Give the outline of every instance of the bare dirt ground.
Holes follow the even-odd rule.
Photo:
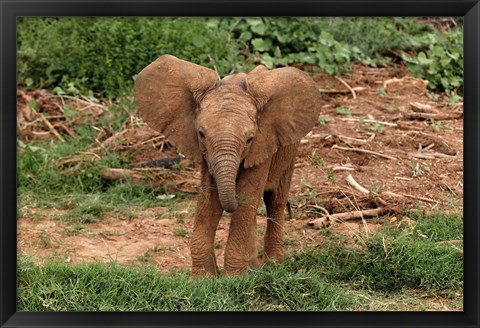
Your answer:
[[[452,104],[442,96],[434,100],[427,90],[426,82],[409,76],[401,66],[374,68],[356,65],[351,73],[338,78],[321,74],[311,74],[323,95],[322,112],[318,122],[311,132],[301,141],[290,193],[290,207],[292,214],[286,224],[286,244],[289,250],[297,252],[308,246],[321,244],[329,236],[342,233],[354,238],[360,232],[372,233],[385,220],[395,223],[408,220],[408,210],[437,211],[461,211],[463,207],[463,103]],[[178,204],[174,208],[156,207],[137,212],[128,218],[108,213],[98,222],[86,223],[76,228],[56,218],[63,212],[55,209],[30,208],[18,219],[18,253],[26,254],[35,261],[41,263],[53,258],[75,263],[90,261],[114,261],[134,265],[149,262],[166,271],[190,268],[189,241],[195,203],[194,198]],[[97,104],[85,99],[78,100],[53,95],[43,90],[18,90],[18,109],[19,139],[26,143],[39,138],[62,139],[64,135],[76,135],[71,126],[84,123],[85,116],[92,120],[109,114],[106,104]],[[69,169],[78,169],[83,161],[94,161],[102,156],[103,147],[107,146],[119,152],[131,152],[135,163],[177,155],[160,134],[148,129],[139,119],[132,116],[124,131],[114,134],[108,127],[99,129],[96,145],[82,153],[62,160],[62,165]],[[195,194],[199,176],[198,170],[185,160],[172,168],[139,168],[102,171],[103,179],[129,178],[136,183],[152,183],[159,186],[167,186],[168,190]],[[225,216],[220,223],[216,239],[216,251],[219,263],[223,264],[223,254],[230,220]],[[258,219],[258,243],[267,223],[260,208]],[[63,109],[66,103],[73,111],[84,113],[69,118]],[[33,98],[36,102],[36,111],[28,108]],[[328,226],[329,235],[318,232]],[[343,213],[339,219],[334,216]],[[346,179],[351,175],[350,184]]]

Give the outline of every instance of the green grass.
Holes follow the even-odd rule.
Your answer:
[[[414,213],[417,220],[415,227],[400,229],[395,226],[385,226],[380,232],[359,240],[355,248],[346,248],[341,245],[330,245],[334,248],[327,252],[323,250],[295,256],[290,263],[294,268],[305,268],[310,266],[313,272],[329,277],[334,280],[348,282],[352,286],[385,292],[390,291],[401,291],[405,289],[420,289],[434,291],[440,293],[447,293],[451,290],[461,290],[463,283],[463,253],[461,240],[463,240],[463,221],[461,215],[447,216],[438,213],[430,217],[426,217],[418,213]],[[315,262],[319,265],[310,265]]]
[[[19,309],[27,311],[190,311],[208,311],[229,310],[236,311],[269,310],[273,311],[282,310],[294,311],[299,310],[329,310],[354,309],[356,303],[347,293],[340,288],[325,281],[307,275],[301,272],[293,273],[281,268],[265,268],[240,277],[224,277],[213,279],[206,278],[197,280],[191,280],[185,272],[169,276],[161,275],[154,267],[126,268],[113,263],[105,264],[96,263],[73,266],[56,262],[43,267],[36,266],[26,260],[20,262],[19,279]]]
[[[289,255],[281,265],[269,264],[239,277],[228,277],[191,279],[187,271],[173,272],[167,275],[151,265],[145,256],[145,266],[135,267],[125,267],[115,263],[95,263],[74,265],[58,262],[51,262],[42,266],[36,265],[25,257],[20,258],[18,273],[18,297],[20,310],[37,311],[202,311],[276,311],[424,310],[434,306],[439,307],[438,300],[448,300],[453,308],[462,309],[461,299],[463,284],[463,257],[461,243],[455,243],[463,237],[463,223],[461,215],[447,216],[440,214],[427,217],[414,212],[415,226],[397,226],[387,225],[374,235],[361,235],[354,246],[346,246],[344,237],[332,238],[315,248]],[[431,305],[424,300],[433,298],[437,300],[437,305]],[[399,299],[392,304],[391,299]]]

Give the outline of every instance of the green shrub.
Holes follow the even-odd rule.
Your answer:
[[[233,37],[243,44],[245,54],[249,55],[244,59],[263,64],[270,68],[277,66],[286,66],[290,64],[309,64],[316,65],[326,72],[332,74],[350,67],[351,59],[349,46],[345,45],[334,39],[328,30],[328,18],[289,18],[285,17],[271,18],[252,17],[250,18],[238,18],[234,20],[218,20],[219,27],[224,26],[232,31]]]
[[[428,80],[430,88],[444,90],[448,92],[454,91],[458,91],[458,93],[463,94],[463,29],[459,28],[450,32],[439,35],[431,35],[431,41],[427,50],[418,52],[415,56],[404,56],[404,61],[414,76]]]
[[[21,85],[53,89],[58,86],[57,92],[88,94],[91,90],[101,92],[110,97],[118,96],[124,89],[133,87],[133,78],[144,67],[159,56],[168,53],[196,63],[213,67],[214,61],[219,72],[225,74],[230,72],[233,52],[230,52],[232,42],[227,31],[215,30],[208,26],[205,19],[183,18],[104,18],[21,18],[18,24],[18,80]]]
[[[418,23],[415,19],[407,18],[368,18],[354,17],[312,18],[308,17],[302,18],[291,17],[269,18],[252,17],[246,18],[215,20],[218,26],[231,30],[237,40],[243,44],[244,52],[251,55],[253,59],[269,67],[282,66],[295,63],[317,65],[320,70],[330,74],[334,74],[349,69],[352,62],[358,60],[371,65],[385,64],[390,58],[384,56],[389,49],[419,49],[427,45],[430,40],[429,34],[436,33],[431,25]]]
[[[331,20],[329,30],[335,39],[352,46],[352,55],[355,59],[374,66],[386,63],[391,60],[389,50],[394,49],[406,50],[419,49],[429,44],[430,40],[429,35],[436,33],[432,25],[418,23],[416,19],[408,18],[394,18],[380,17],[376,18],[368,17],[348,17],[346,18],[335,18]]]
[[[454,89],[461,86],[463,62],[461,32],[454,31],[442,37],[430,24],[418,22],[415,18],[325,17],[185,18],[148,17],[113,18],[109,17],[91,18],[42,18],[31,17],[18,19],[18,81],[21,86],[52,89],[59,93],[80,94],[116,97],[124,93],[131,93],[134,79],[141,69],[162,54],[171,54],[180,58],[215,69],[223,76],[231,72],[248,70],[261,63],[270,68],[295,64],[306,64],[306,69],[334,74],[350,70],[352,62],[358,61],[375,66],[390,62],[389,50],[420,51],[415,58],[405,58],[414,75],[430,79],[432,88]]]

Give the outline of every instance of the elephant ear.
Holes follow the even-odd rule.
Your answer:
[[[134,90],[134,97],[140,117],[153,129],[165,135],[166,139],[181,153],[186,157],[198,163],[202,163],[202,156],[199,146],[195,128],[195,118],[197,106],[207,91],[215,87],[218,76],[215,71],[180,59],[170,55],[163,55],[143,69],[136,78]]]
[[[272,70],[256,69],[247,75],[247,89],[257,105],[258,113],[257,132],[248,154],[245,159],[244,166],[248,168],[259,164],[275,153],[279,147],[290,145],[296,143],[312,129],[317,120],[321,108],[320,93],[313,80],[305,73],[295,68],[286,67]]]

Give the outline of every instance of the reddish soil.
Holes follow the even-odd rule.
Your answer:
[[[292,217],[287,220],[286,243],[289,251],[299,252],[307,245],[317,245],[330,236],[342,233],[357,239],[360,233],[372,233],[385,220],[411,223],[407,215],[409,210],[437,211],[462,211],[463,204],[463,102],[452,105],[441,95],[438,100],[431,100],[425,82],[408,76],[402,67],[372,68],[356,65],[351,73],[337,78],[321,74],[311,74],[323,93],[324,102],[320,121],[301,142],[290,193]],[[89,261],[117,261],[125,264],[154,263],[162,270],[167,271],[190,267],[189,243],[194,199],[176,205],[177,210],[158,207],[135,213],[129,218],[106,214],[99,223],[85,223],[72,233],[72,226],[56,219],[62,213],[55,209],[23,208],[19,222],[18,239],[19,251],[40,263],[55,258],[74,263]],[[71,127],[77,124],[87,124],[101,116],[110,115],[105,104],[94,103],[85,98],[80,101],[52,95],[42,90],[27,91],[18,90],[19,138],[26,143],[42,138],[61,139],[62,135],[75,135]],[[62,159],[60,163],[66,169],[80,169],[83,162],[99,159],[105,146],[120,152],[131,152],[135,163],[159,158],[174,156],[175,152],[161,136],[147,128],[138,118],[132,117],[121,133],[114,134],[107,126],[98,130],[97,145],[76,156]],[[182,168],[146,168],[121,171],[136,183],[153,183],[171,190],[195,194],[199,176],[198,169],[186,160],[179,164]],[[323,234],[308,223],[325,215],[380,208],[385,216],[334,222],[321,221],[329,226],[329,234]],[[221,221],[217,234],[216,252],[221,266],[229,220],[226,216]],[[345,182],[348,175],[370,192],[366,195]],[[70,119],[62,109],[66,103],[79,114]],[[259,240],[265,228],[265,217],[258,215]],[[37,104],[36,112],[27,107],[33,98]],[[119,178],[110,176],[106,172],[105,178]]]

